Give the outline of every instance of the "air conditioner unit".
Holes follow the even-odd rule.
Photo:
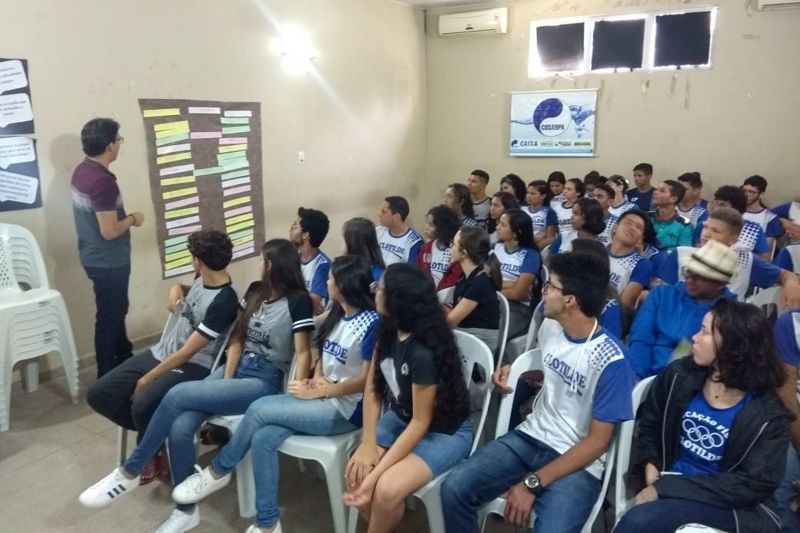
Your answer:
[[[757,3],[759,10],[769,10],[783,8],[800,8],[800,0],[758,0]]]
[[[505,7],[479,11],[445,14],[439,16],[439,35],[442,37],[453,37],[469,35],[504,34],[508,32],[508,8]]]

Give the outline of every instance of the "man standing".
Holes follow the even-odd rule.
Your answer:
[[[290,227],[290,240],[297,246],[300,256],[302,272],[306,287],[310,294],[314,307],[313,312],[315,316],[321,314],[326,307],[328,298],[327,283],[331,262],[328,256],[319,249],[329,230],[329,219],[322,211],[300,207],[297,213],[297,217]]]
[[[130,274],[130,227],[140,227],[145,219],[141,212],[126,214],[115,175],[108,168],[117,158],[124,139],[119,134],[120,125],[111,118],[95,118],[86,123],[81,132],[82,147],[86,157],[76,168],[71,179],[71,195],[81,264],[93,283],[96,305],[95,344],[98,379],[131,356],[132,345],[127,336],[125,320],[129,305],[128,296],[128,286]]]
[[[651,185],[653,170],[653,166],[648,163],[640,163],[633,168],[633,176],[636,187],[627,191],[626,194],[627,198],[637,206],[641,211],[646,212],[651,210],[651,204],[653,197],[654,189]]]
[[[384,201],[378,216],[380,225],[376,227],[376,233],[384,262],[387,267],[392,264],[400,262],[406,262],[416,264],[418,254],[423,242],[422,237],[413,229],[408,226],[405,221],[410,211],[409,205],[406,199],[400,196],[387,196]]]
[[[487,196],[486,191],[490,177],[488,173],[483,170],[477,169],[472,171],[467,181],[467,185],[471,198],[473,204],[474,218],[478,226],[488,231],[488,224],[491,198]]]

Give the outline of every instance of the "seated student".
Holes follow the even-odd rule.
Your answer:
[[[375,227],[371,221],[365,218],[355,217],[345,222],[343,226],[343,238],[345,245],[345,255],[354,255],[366,258],[370,262],[373,282],[377,282],[380,278],[385,270],[385,266],[380,246],[377,239]]]
[[[477,512],[482,505],[501,495],[507,497],[506,522],[528,529],[530,512],[535,511],[534,531],[561,532],[580,531],[599,495],[603,471],[606,466],[605,453],[614,435],[615,424],[632,418],[631,392],[634,380],[621,343],[602,329],[597,319],[607,298],[608,272],[596,258],[580,254],[566,253],[550,257],[550,280],[546,283],[543,297],[545,317],[550,318],[541,334],[544,371],[544,385],[531,413],[522,424],[476,451],[469,459],[448,474],[441,488],[442,504],[447,533],[479,532]],[[497,373],[493,379],[504,387],[503,377]]]
[[[678,246],[692,246],[692,225],[677,213],[677,205],[682,200],[685,190],[681,184],[674,180],[666,180],[654,191],[652,199],[653,211],[649,213],[656,234],[659,250],[672,250]]]
[[[743,214],[744,219],[758,224],[764,232],[770,251],[773,249],[776,240],[782,236],[783,232],[783,228],[781,224],[780,218],[767,208],[762,201],[762,196],[766,191],[768,183],[764,177],[758,175],[754,175],[745,179],[741,188],[745,195],[747,202],[747,206],[746,210]]]
[[[458,183],[453,183],[448,186],[443,194],[441,204],[453,210],[457,215],[461,225],[479,225],[474,218],[473,206],[469,190],[465,185]]]
[[[614,174],[608,178],[608,180],[606,184],[610,186],[614,192],[614,196],[609,207],[609,215],[619,218],[624,213],[633,209],[637,209],[637,205],[628,200],[625,193],[628,189],[628,182],[622,175]]]
[[[459,269],[451,266],[451,243],[460,226],[460,222],[455,212],[444,206],[435,206],[429,210],[426,216],[425,236],[429,239],[422,247],[417,257],[417,266],[432,277],[438,291],[455,285],[461,273]]]
[[[290,227],[289,237],[300,253],[301,268],[306,287],[314,304],[314,316],[322,313],[327,305],[327,279],[330,268],[330,258],[319,249],[329,230],[329,219],[322,211],[300,207],[297,213],[297,217]]]
[[[584,176],[583,181],[585,188],[585,193],[587,198],[594,198],[593,194],[595,189],[598,185],[603,184],[607,182],[607,178],[599,174],[599,172],[595,170],[592,170]]]
[[[539,276],[541,265],[540,255],[534,243],[530,218],[518,209],[511,209],[502,215],[498,221],[497,232],[500,241],[494,247],[494,253],[499,262],[503,281],[502,293],[509,302],[510,309],[508,339],[527,333],[531,315],[531,304],[538,302],[538,294],[533,294],[537,289],[536,283]]]
[[[770,262],[770,249],[763,231],[759,225],[753,222],[745,220],[739,239],[734,247],[752,252]],[[715,191],[713,200],[708,205],[709,214],[719,207],[726,207],[733,208],[743,215],[746,210],[746,198],[744,192],[738,187],[727,185],[719,188]],[[704,223],[700,222],[694,232],[693,243],[699,243]]]
[[[783,369],[777,356],[768,321],[756,306],[724,300],[717,301],[705,315],[700,330],[692,337],[692,355],[674,361],[658,375],[638,413],[638,458],[644,468],[644,488],[636,495],[633,506],[615,527],[615,533],[672,533],[685,524],[694,523],[726,531],[778,532],[780,522],[770,500],[784,473],[783,461],[789,441],[790,413],[782,404],[775,390],[784,380]]]
[[[629,357],[633,368],[639,378],[645,378],[657,374],[675,357],[686,355],[689,351],[689,339],[699,328],[703,318],[715,301],[721,298],[735,299],[735,295],[725,288],[735,273],[737,258],[737,253],[719,242],[710,239],[703,247],[691,253],[685,264],[685,280],[673,285],[659,285],[651,290],[648,297],[640,307],[633,322],[629,342]]]
[[[207,376],[228,330],[235,320],[238,309],[237,296],[226,268],[231,260],[233,245],[226,234],[216,231],[199,231],[188,236],[188,247],[197,276],[191,286],[173,285],[169,292],[168,309],[179,316],[174,326],[159,343],[127,360],[103,376],[90,386],[87,393],[87,402],[97,412],[123,428],[136,431],[142,436],[147,428],[153,414],[167,392],[176,385],[186,381],[201,380]],[[145,477],[145,482],[151,481],[159,473],[152,469]]]
[[[771,209],[774,214],[779,217],[785,234],[789,237],[791,245],[800,243],[800,198],[793,201],[782,204]]]
[[[649,289],[653,273],[651,261],[640,254],[638,250],[644,242],[655,238],[655,234],[648,216],[640,211],[634,210],[625,213],[621,216],[612,232],[612,240],[608,248],[610,263],[610,282],[618,292],[620,304],[629,307],[634,307],[642,292]]]
[[[256,526],[248,528],[248,532],[280,532],[280,510],[278,502],[279,474],[278,449],[287,438],[296,433],[312,435],[335,435],[354,430],[361,426],[361,400],[372,356],[379,320],[378,314],[372,309],[373,303],[370,291],[371,277],[369,266],[364,257],[342,256],[334,260],[328,282],[332,308],[326,315],[315,337],[315,344],[319,354],[311,380],[299,379],[290,382],[286,394],[275,394],[255,400],[248,408],[243,419],[227,445],[222,448],[208,467],[189,477],[174,489],[173,498],[180,504],[193,504],[228,485],[235,467],[250,450],[252,456],[256,494]]]
[[[549,191],[549,195],[546,199],[546,203],[552,206],[553,203],[559,203],[564,201],[563,190],[566,184],[566,178],[563,172],[559,171],[553,171],[548,175],[547,183]]]
[[[597,236],[597,240],[607,246],[611,241],[611,231],[616,223],[618,217],[611,215],[610,210],[615,194],[614,189],[607,183],[602,183],[595,187],[592,198],[597,201],[601,208],[603,213],[604,229],[602,233]]]
[[[469,412],[469,395],[465,382],[459,349],[441,311],[432,281],[419,270],[408,265],[391,265],[385,272],[376,295],[376,306],[382,317],[375,354],[371,364],[364,395],[362,442],[347,464],[346,475],[348,490],[344,496],[345,505],[356,506],[369,523],[369,531],[392,531],[403,517],[406,497],[438,475],[460,463],[470,452],[474,434]],[[384,401],[390,406],[381,414]]]
[[[651,185],[653,170],[653,166],[648,163],[639,163],[633,169],[633,177],[636,188],[627,190],[626,195],[628,200],[635,204],[640,211],[647,212],[652,210],[652,202],[655,189]]]
[[[500,179],[500,192],[504,192],[512,194],[516,200],[519,207],[525,205],[526,201],[526,186],[524,181],[518,175],[511,173]]]
[[[546,201],[548,194],[547,183],[543,180],[534,180],[529,183],[527,188],[526,205],[520,208],[532,219],[534,238],[537,246],[540,251],[550,245],[555,238],[558,231],[558,222],[554,211],[548,206]]]
[[[786,246],[779,251],[774,261],[775,265],[785,270],[792,272],[796,274],[800,274],[800,244],[791,244]]]
[[[787,305],[800,305],[800,282],[793,273],[783,270],[748,251],[735,248],[743,223],[741,214],[730,208],[720,207],[713,210],[705,222],[701,236],[701,246],[710,240],[714,240],[731,247],[737,254],[736,273],[728,285],[728,289],[742,302],[752,288],[768,288],[777,284],[784,287],[782,298]],[[678,247],[675,252],[665,259],[660,266],[657,276],[664,281],[673,284],[683,279],[681,268],[689,256],[697,248],[687,247]]]
[[[492,249],[488,234],[478,227],[464,226],[457,232],[451,246],[451,260],[459,265],[462,273],[455,287],[452,306],[445,306],[448,326],[457,327],[475,336],[485,342],[493,352],[497,349],[500,318],[500,309],[496,292],[502,288],[502,279],[497,258],[490,255]]]
[[[558,229],[561,243],[557,251],[566,251],[569,243],[578,235],[572,224],[572,213],[573,207],[579,198],[584,197],[585,188],[583,182],[576,178],[568,179],[563,191],[563,201],[559,202],[551,201],[550,207],[555,213],[558,223]]]
[[[385,265],[401,262],[415,263],[420,249],[423,243],[423,239],[414,229],[409,227],[405,222],[410,210],[408,202],[401,196],[388,196],[384,200],[379,213],[379,221],[381,225],[376,228],[376,234]]]
[[[253,402],[262,397],[281,392],[285,375],[296,352],[298,380],[311,376],[311,356],[309,346],[309,332],[313,330],[312,305],[301,274],[298,254],[292,243],[284,239],[272,239],[264,244],[262,252],[261,280],[250,285],[244,300],[244,308],[231,336],[226,364],[205,380],[180,384],[169,391],[158,407],[142,439],[122,465],[80,495],[79,502],[89,508],[104,507],[139,486],[139,476],[145,464],[168,439],[173,482],[178,485],[192,474],[196,460],[195,435],[204,421],[214,415],[242,415]],[[186,531],[199,523],[199,510],[194,506],[179,501],[179,507],[160,525],[159,532]]]
[[[474,216],[477,225],[488,231],[488,226],[490,202],[490,198],[487,196],[486,191],[490,178],[489,174],[485,171],[480,169],[475,169],[470,174],[467,180],[467,184],[472,204]]]
[[[784,404],[795,416],[791,429],[792,444],[787,449],[786,473],[780,487],[775,494],[780,510],[780,514],[783,525],[781,530],[787,533],[800,531],[800,400],[798,393],[800,382],[800,308],[794,308],[781,315],[777,320],[774,327],[774,335],[778,353],[783,363],[786,379],[779,392]]]
[[[701,198],[703,185],[700,172],[686,172],[677,177],[677,181],[684,187],[685,191],[684,197],[679,203],[677,207],[678,214],[691,223],[693,230],[700,223],[704,221],[708,214],[707,207],[708,203]]]
[[[514,195],[510,193],[501,191],[496,193],[492,196],[490,207],[489,234],[493,245],[498,242],[496,231],[497,222],[502,214],[511,209],[519,209],[520,205]]]
[[[573,231],[570,235],[571,241],[565,244],[560,234],[549,249],[552,254],[571,250],[572,242],[576,239],[580,238],[585,239],[598,239],[605,229],[605,222],[602,208],[597,200],[584,197],[577,200],[573,207],[571,221]]]

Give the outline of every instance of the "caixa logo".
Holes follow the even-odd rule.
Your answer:
[[[572,120],[569,106],[563,101],[557,98],[548,98],[539,103],[536,107],[533,113],[533,123],[538,132],[547,137],[554,137],[563,134],[571,124]]]

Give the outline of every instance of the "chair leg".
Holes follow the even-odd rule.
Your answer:
[[[248,451],[244,458],[240,461],[236,468],[237,491],[238,497],[239,511],[241,518],[250,518],[256,515],[255,500],[255,488],[252,459],[251,453]]]
[[[126,458],[127,454],[127,442],[128,432],[126,428],[119,426],[118,431],[118,464],[121,465],[123,464]]]
[[[431,490],[427,492],[422,500],[425,505],[428,521],[429,531],[434,532],[445,532],[445,525],[440,495],[441,483],[437,483]]]
[[[10,354],[6,354],[6,361],[1,363],[3,375],[0,378],[0,401],[3,405],[0,405],[0,432],[4,432],[9,430],[10,424],[11,392],[12,379],[13,375],[12,373],[13,367],[10,358]]]
[[[331,464],[322,465],[324,469],[331,508],[335,533],[347,533],[347,509],[343,502],[342,497],[346,489],[344,479],[344,468],[345,464],[340,458],[333,458]]]
[[[360,514],[356,507],[351,507],[349,510],[347,524],[347,533],[356,533],[357,528],[359,520]]]
[[[39,381],[39,369],[40,365],[38,360],[31,360],[24,364],[22,371],[24,388],[28,393],[38,391]]]

